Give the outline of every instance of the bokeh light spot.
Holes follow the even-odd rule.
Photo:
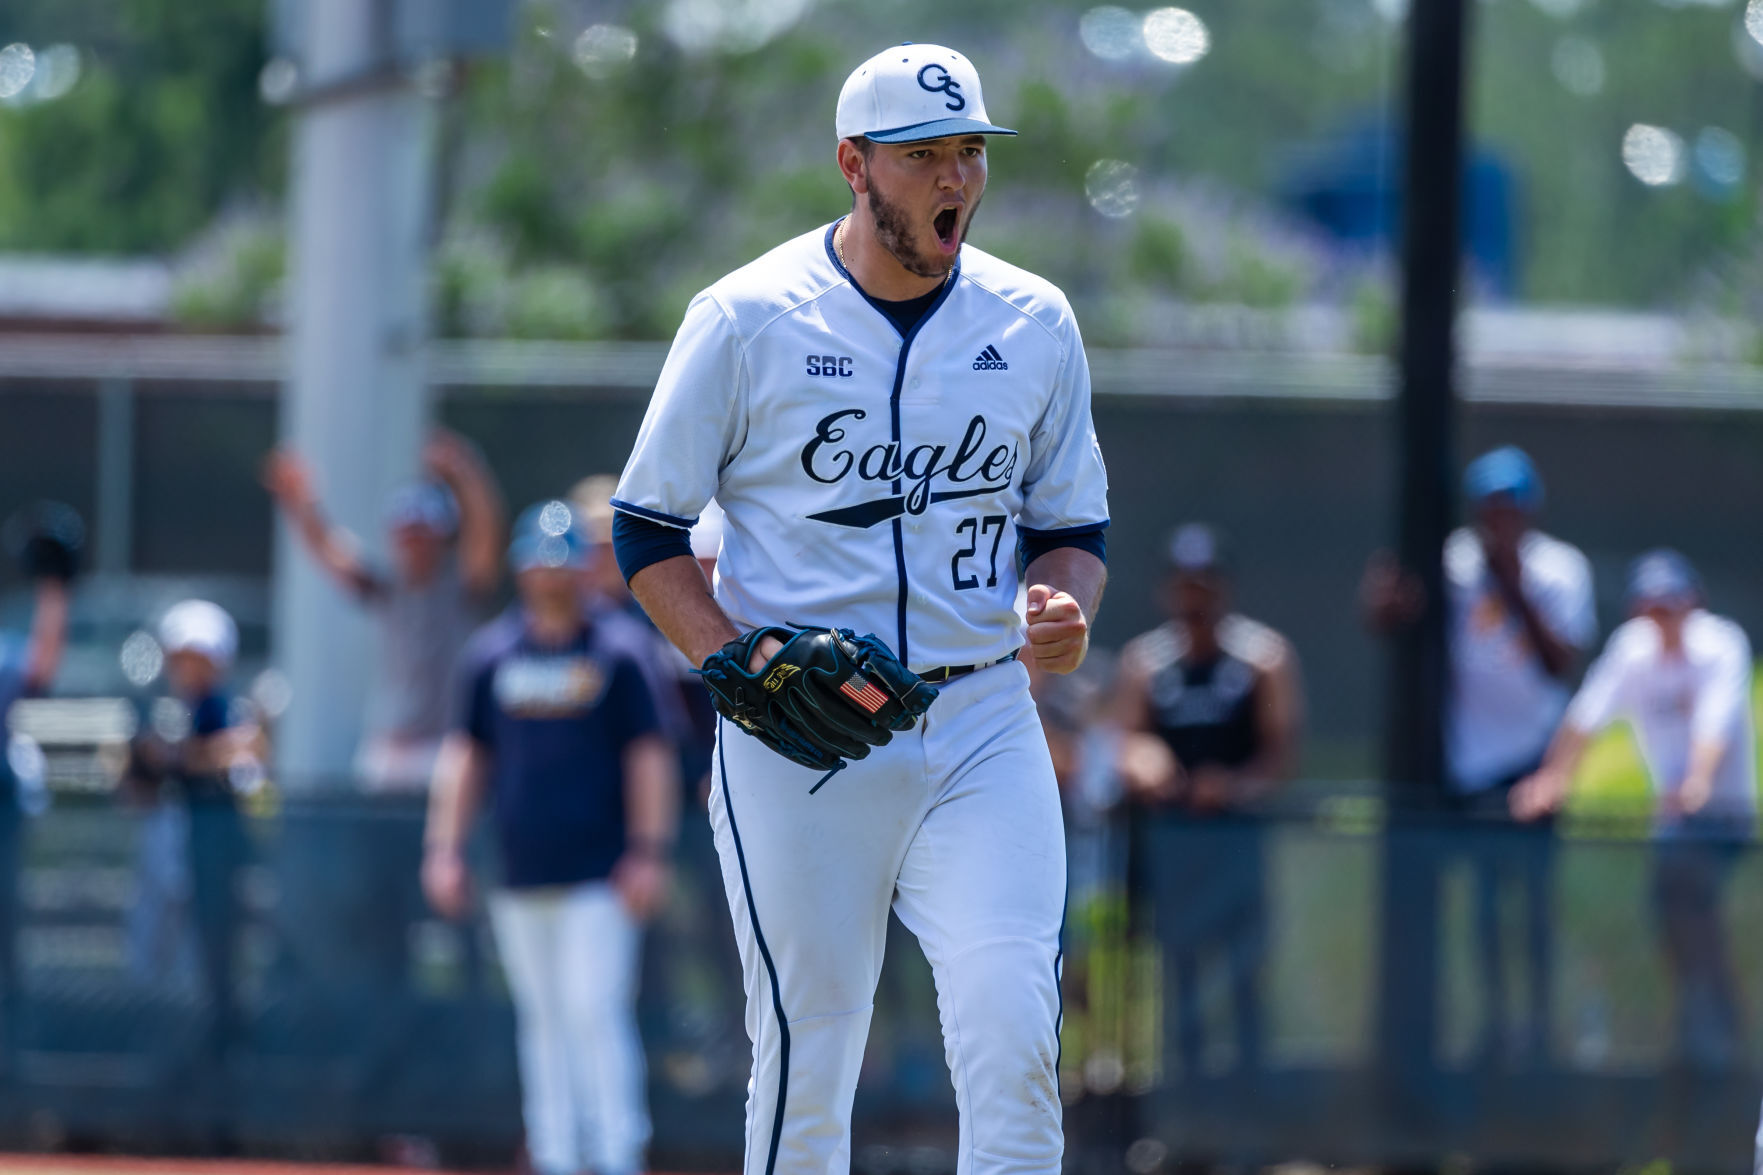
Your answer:
[[[37,57],[35,73],[27,95],[31,100],[41,102],[54,101],[66,95],[77,83],[81,74],[82,63],[79,51],[75,46],[63,43],[49,46]]]
[[[540,510],[537,521],[540,531],[549,536],[560,536],[569,531],[574,521],[572,511],[566,503],[558,500],[553,500],[546,503]]]
[[[293,699],[292,685],[287,676],[277,669],[271,668],[262,671],[255,679],[250,690],[250,698],[264,717],[272,721],[281,717],[287,710]]]
[[[36,70],[36,55],[29,46],[21,43],[13,43],[0,50],[0,99],[9,99],[15,97],[31,82]]]
[[[1146,48],[1161,60],[1180,65],[1192,64],[1206,55],[1210,48],[1210,35],[1206,26],[1197,15],[1183,8],[1161,8],[1148,13],[1144,18],[1142,34]]]
[[[1596,43],[1587,38],[1579,36],[1566,36],[1559,39],[1551,55],[1551,68],[1556,79],[1568,92],[1583,97],[1592,97],[1602,92],[1606,79],[1605,58]]]
[[[151,634],[137,629],[122,642],[119,654],[120,667],[126,679],[136,688],[144,688],[152,684],[161,674],[164,664],[163,652],[157,640]]]
[[[574,42],[572,53],[573,60],[584,75],[594,79],[602,79],[615,75],[634,59],[639,45],[637,34],[629,28],[608,24],[595,24],[584,29]]]
[[[1127,9],[1116,6],[1100,6],[1087,11],[1080,20],[1079,33],[1085,46],[1095,57],[1110,61],[1121,61],[1132,57],[1143,45],[1140,19]]]
[[[667,36],[688,53],[744,53],[759,48],[798,23],[815,0],[670,0],[662,14],[661,25]]]
[[[1625,133],[1622,143],[1622,159],[1624,164],[1637,179],[1649,186],[1666,186],[1678,182],[1682,176],[1684,160],[1684,144],[1680,137],[1668,129],[1647,124],[1634,124]]]
[[[1763,0],[1749,0],[1744,15],[1744,26],[1747,33],[1759,44],[1763,44]]]
[[[1696,138],[1693,151],[1695,163],[1704,176],[1719,188],[1734,188],[1743,181],[1746,168],[1746,155],[1743,142],[1733,133],[1721,127],[1711,126],[1701,129]]]
[[[1091,165],[1085,176],[1085,192],[1091,206],[1103,216],[1118,219],[1131,216],[1137,209],[1140,197],[1137,179],[1138,171],[1132,164],[1118,159],[1101,159]]]
[[[273,105],[280,105],[290,100],[295,94],[299,80],[298,67],[290,60],[278,57],[267,62],[260,72],[258,80],[259,93],[263,100]]]

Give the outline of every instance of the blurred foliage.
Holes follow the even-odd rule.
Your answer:
[[[286,272],[286,239],[278,227],[258,221],[242,221],[234,225],[224,225],[206,245],[196,263],[185,266],[174,287],[172,311],[177,321],[205,329],[244,329],[275,318]]]
[[[202,229],[231,200],[279,191],[285,177],[287,144],[281,116],[257,97],[257,79],[265,58],[265,0],[127,0],[9,0],[0,19],[0,42],[73,43],[81,52],[81,74],[70,92],[55,101],[0,107],[0,248],[45,252],[146,253],[173,250]]]
[[[1173,66],[1144,52],[1106,61],[1085,49],[1079,26],[1088,5],[1067,0],[655,0],[526,0],[513,54],[470,71],[462,92],[443,106],[449,148],[435,285],[439,328],[446,334],[667,337],[693,291],[783,240],[839,215],[850,199],[832,164],[831,110],[839,79],[867,49],[907,37],[967,45],[985,70],[991,114],[1024,135],[993,144],[991,197],[976,223],[973,242],[1058,281],[1080,305],[1095,342],[1154,341],[1132,304],[1212,301],[1276,311],[1309,300],[1339,305],[1354,346],[1382,350],[1392,321],[1388,256],[1332,246],[1281,202],[1299,172],[1369,140],[1377,145],[1372,183],[1394,184],[1401,162],[1390,129],[1399,98],[1401,31],[1386,0],[1193,0],[1210,33],[1211,52],[1192,66]],[[1743,36],[1741,0],[1484,0],[1472,6],[1471,115],[1475,140],[1513,174],[1520,297],[1755,316],[1763,301],[1755,189],[1743,152],[1754,141],[1763,48]],[[256,93],[264,55],[265,0],[11,0],[0,41],[77,42],[86,68],[70,95],[37,105],[0,105],[0,248],[70,251],[178,251],[229,206],[279,198],[286,178],[287,120]],[[1648,188],[1623,167],[1622,135],[1635,122],[1672,128],[1686,144],[1682,183]],[[1112,158],[1136,167],[1137,211],[1117,221],[1092,208],[1084,186],[1092,164]],[[1740,151],[1736,180],[1703,150],[1707,128]],[[192,287],[179,306],[207,322],[215,291]],[[580,39],[594,22],[614,22],[623,32]]]
[[[1721,183],[1695,148],[1704,128],[1722,128],[1753,152],[1763,129],[1763,48],[1744,33],[1744,0],[1626,2],[1583,0],[1487,0],[1473,7],[1471,120],[1474,133],[1516,168],[1520,181],[1524,297],[1541,301],[1614,302],[1650,308],[1681,304],[1701,270],[1733,256],[1756,255],[1750,231],[1758,216],[1755,161],[1740,157],[1742,172],[1734,183]],[[1667,127],[1683,138],[1687,151],[1680,183],[1647,188],[1625,170],[1621,153],[1624,132],[1636,122]],[[1597,62],[1574,90],[1570,60],[1588,53]]]

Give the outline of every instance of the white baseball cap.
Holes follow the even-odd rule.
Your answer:
[[[189,651],[200,654],[222,669],[230,667],[237,650],[238,638],[237,627],[229,614],[219,606],[206,600],[188,599],[173,605],[162,618],[159,628],[160,644],[167,654]]]
[[[981,134],[1014,135],[1018,132],[990,124],[985,109],[978,75],[973,65],[959,53],[939,45],[906,43],[879,53],[859,66],[845,81],[836,108],[836,134],[841,139],[861,136],[880,143],[906,143],[958,135]]]

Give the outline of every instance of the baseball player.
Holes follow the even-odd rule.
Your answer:
[[[208,1005],[207,1042],[210,1061],[220,1060],[238,1028],[235,961],[241,917],[237,880],[250,855],[249,837],[232,783],[236,769],[261,760],[257,728],[235,704],[226,684],[238,648],[238,628],[229,613],[209,600],[188,599],[171,606],[160,621],[159,641],[165,653],[166,707],[155,707],[132,742],[123,780],[124,794],[142,804],[180,803],[186,816],[190,914],[196,930]]]
[[[1263,1025],[1260,990],[1267,931],[1265,824],[1255,807],[1289,780],[1296,766],[1304,705],[1295,652],[1280,633],[1231,609],[1228,567],[1215,532],[1201,523],[1177,528],[1169,542],[1165,602],[1171,620],[1133,640],[1124,650],[1116,704],[1116,719],[1127,732],[1121,763],[1131,797],[1129,877],[1148,871],[1154,853],[1169,894],[1179,895],[1176,908],[1159,903],[1154,923],[1176,987],[1177,1036],[1186,1073],[1199,1074],[1206,1048],[1199,988],[1206,954],[1217,948],[1230,976],[1237,1067],[1245,1071],[1262,1065]]]
[[[986,185],[989,138],[1012,133],[989,122],[975,66],[950,48],[912,43],[883,51],[852,71],[837,101],[837,163],[854,196],[850,214],[784,244],[704,290],[689,305],[616,493],[615,544],[624,576],[649,615],[700,670],[721,715],[710,813],[743,966],[754,1061],[747,1105],[745,1175],[848,1170],[850,1115],[891,906],[932,964],[960,1119],[959,1172],[1058,1172],[1062,1161],[1058,980],[1065,859],[1056,779],[1019,656],[1055,673],[1078,667],[1105,581],[1106,476],[1091,423],[1088,367],[1071,307],[1053,285],[963,243]],[[713,497],[726,514],[713,591],[691,553],[689,531]]]
[[[70,586],[78,570],[84,537],[83,523],[71,507],[40,501],[13,514],[4,528],[8,546],[22,575],[32,583],[35,598],[28,635],[0,632],[0,1085],[9,1080],[17,1045],[21,996],[15,950],[22,825],[19,786],[10,761],[7,719],[14,701],[46,692],[58,671],[66,645]]]
[[[1479,973],[1486,1011],[1478,1052],[1483,1062],[1541,1063],[1551,1038],[1554,944],[1551,910],[1556,837],[1548,819],[1517,828],[1508,818],[1512,788],[1536,769],[1569,702],[1573,675],[1597,631],[1591,564],[1577,547],[1539,528],[1546,486],[1525,451],[1509,444],[1480,455],[1465,468],[1462,487],[1471,522],[1449,535],[1443,551],[1451,667],[1445,717],[1448,808],[1466,822],[1458,841],[1474,876]],[[1387,633],[1414,621],[1421,599],[1417,581],[1386,554],[1373,559],[1361,588],[1372,627]],[[1510,981],[1510,956],[1502,937],[1503,890],[1517,889],[1523,926],[1524,1005]]]
[[[1560,808],[1591,735],[1620,718],[1631,720],[1657,794],[1654,896],[1677,992],[1680,1033],[1691,1060],[1718,1066],[1729,1063],[1739,1037],[1739,999],[1721,914],[1721,888],[1752,833],[1757,805],[1751,645],[1739,625],[1704,609],[1699,577],[1680,553],[1662,548],[1639,557],[1631,569],[1628,594],[1633,617],[1615,631],[1573,700],[1540,768],[1512,790],[1511,811],[1520,820],[1539,820]]]
[[[627,640],[591,615],[582,595],[590,549],[567,505],[556,500],[531,507],[519,520],[509,555],[521,602],[474,637],[463,658],[462,721],[443,747],[431,796],[422,881],[432,904],[449,918],[463,914],[468,897],[463,847],[477,808],[488,800],[492,809],[505,878],[490,900],[491,921],[516,1005],[524,1117],[532,1166],[539,1175],[637,1175],[650,1129],[643,1100],[644,1066],[635,1018],[641,923],[664,898],[677,812],[676,758],[659,725],[655,703]]]

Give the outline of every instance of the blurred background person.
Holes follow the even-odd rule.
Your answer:
[[[1533,1064],[1544,1059],[1550,1035],[1550,995],[1553,979],[1552,885],[1556,840],[1546,816],[1516,828],[1509,819],[1511,789],[1538,767],[1569,700],[1574,673],[1597,633],[1591,566],[1579,549],[1536,528],[1545,488],[1534,464],[1523,450],[1507,445],[1483,454],[1466,467],[1463,486],[1472,523],[1451,533],[1443,553],[1449,604],[1450,679],[1445,726],[1449,810],[1474,822],[1462,841],[1473,870],[1480,977],[1486,1002],[1479,1054],[1491,1062],[1510,1046],[1510,1055]],[[1419,611],[1418,587],[1385,553],[1372,559],[1361,589],[1370,626],[1385,633],[1413,620]],[[1511,883],[1520,894],[1528,1006],[1523,1020],[1515,1019],[1501,928],[1501,891]]]
[[[429,479],[395,491],[384,512],[389,565],[379,567],[364,554],[359,537],[326,519],[305,462],[285,449],[269,454],[262,480],[309,553],[343,590],[373,612],[377,621],[379,648],[365,731],[354,761],[355,786],[375,799],[371,808],[351,807],[340,822],[309,822],[317,839],[289,894],[306,909],[300,925],[325,927],[323,935],[309,934],[301,949],[326,980],[358,994],[364,987],[383,1000],[396,1000],[398,988],[415,982],[409,928],[426,914],[418,879],[422,857],[422,801],[452,717],[451,680],[464,643],[490,607],[501,577],[505,520],[500,492],[487,466],[469,443],[455,434],[437,429],[422,453]],[[403,1034],[377,1015],[379,1044],[368,1052],[364,1084],[377,1084],[376,1070],[395,1063]],[[474,938],[459,936],[468,976],[478,971]]]
[[[356,760],[357,783],[368,792],[416,793],[426,789],[450,715],[447,686],[454,663],[475,623],[492,601],[500,580],[504,521],[500,495],[490,471],[468,441],[438,429],[424,450],[423,462],[432,480],[407,485],[392,496],[385,513],[390,565],[381,569],[366,559],[358,536],[326,520],[307,466],[297,454],[282,449],[269,454],[262,481],[309,553],[341,588],[372,610],[379,621],[381,648],[366,733]]]
[[[212,602],[190,598],[168,608],[159,625],[159,643],[165,655],[165,694],[152,702],[131,745],[121,793],[146,812],[141,848],[143,882],[137,896],[137,916],[157,924],[173,943],[183,911],[194,931],[207,1019],[202,1062],[221,1063],[236,1032],[238,991],[235,971],[242,911],[237,881],[249,855],[248,835],[238,803],[234,780],[260,780],[262,759],[258,726],[248,719],[249,705],[233,698],[226,685],[238,647],[237,626],[229,613]],[[181,841],[183,869],[167,871],[164,856]],[[150,952],[149,956],[176,961],[170,951]]]
[[[24,795],[13,764],[24,757],[14,754],[8,721],[13,704],[21,698],[42,695],[50,689],[66,648],[71,584],[79,569],[85,526],[76,511],[57,503],[36,503],[10,517],[5,537],[22,575],[32,586],[33,604],[27,633],[0,632],[0,751],[0,833],[0,1084],[11,1078],[16,1052],[22,1002],[16,952]]]
[[[707,692],[692,679],[694,668],[657,629],[629,591],[615,558],[612,531],[615,515],[610,501],[618,480],[614,475],[598,474],[580,479],[571,489],[567,503],[592,553],[582,575],[583,591],[591,609],[607,630],[623,639],[645,675],[656,700],[663,729],[688,758],[699,754],[692,724],[683,696],[685,685],[700,694]],[[703,770],[708,771],[708,747],[702,748]],[[688,769],[685,777],[691,782],[697,777]]]
[[[503,874],[489,901],[491,921],[516,1006],[521,1082],[529,1158],[538,1175],[637,1175],[650,1132],[644,1097],[645,1067],[635,1019],[642,924],[665,900],[678,813],[677,761],[640,668],[621,642],[610,640],[583,595],[592,552],[568,505],[556,500],[528,508],[516,525],[509,556],[519,603],[473,638],[461,667],[462,712],[436,767],[422,872],[423,887],[438,913],[459,919],[471,906],[464,845],[477,810],[489,803]]]
[[[1757,801],[1751,646],[1737,623],[1705,610],[1700,580],[1690,563],[1676,551],[1661,548],[1641,556],[1631,568],[1628,591],[1631,618],[1613,633],[1571,704],[1540,769],[1523,780],[1511,796],[1513,813],[1522,821],[1542,821],[1558,811],[1571,792],[1574,775],[1593,734],[1621,718],[1631,722],[1656,795],[1653,897],[1676,989],[1679,1033],[1686,1060],[1703,1067],[1730,1065],[1741,1040],[1741,1006],[1721,914],[1724,886],[1752,834]]]
[[[1263,819],[1254,810],[1295,772],[1304,703],[1295,653],[1280,633],[1230,610],[1230,581],[1216,534],[1204,524],[1188,524],[1176,530],[1169,541],[1164,603],[1171,619],[1130,642],[1122,652],[1115,711],[1126,734],[1120,763],[1133,807],[1129,869],[1135,878],[1158,876],[1155,928],[1177,987],[1177,1033],[1184,1066],[1190,1076],[1202,1071],[1205,1049],[1199,991],[1202,961],[1212,951],[1221,953],[1230,977],[1238,1070],[1260,1067],[1264,1037],[1259,988],[1266,945],[1266,860]]]

